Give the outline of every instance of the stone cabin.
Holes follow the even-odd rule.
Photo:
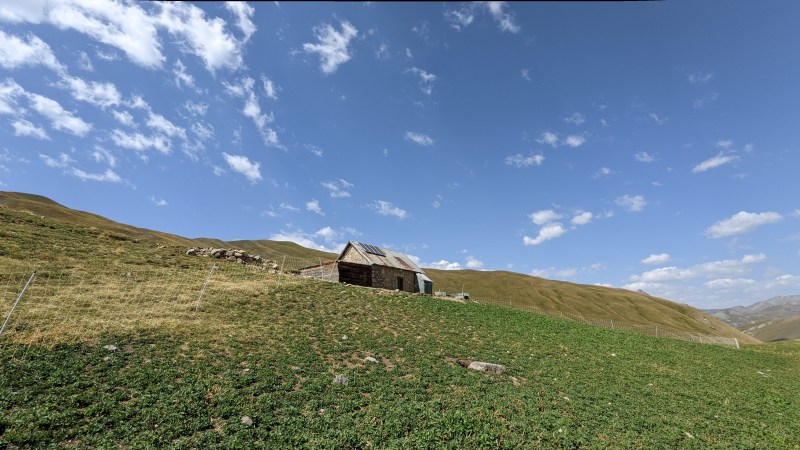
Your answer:
[[[301,275],[319,278],[329,281],[335,281],[354,285],[403,291],[413,293],[422,293],[428,295],[433,295],[433,282],[427,277],[422,269],[418,266],[406,255],[388,249],[353,241],[349,241],[335,262],[299,270]]]

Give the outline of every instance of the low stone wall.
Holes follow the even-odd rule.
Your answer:
[[[241,264],[246,264],[259,266],[271,270],[276,271],[279,269],[279,265],[276,261],[265,259],[258,255],[249,255],[246,251],[237,249],[207,248],[203,248],[193,247],[186,251],[186,256],[196,256],[213,258],[225,260]]]

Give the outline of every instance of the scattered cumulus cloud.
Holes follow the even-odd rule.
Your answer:
[[[534,165],[539,166],[544,162],[545,158],[542,154],[531,154],[527,156],[520,154],[515,154],[509,156],[505,158],[505,164],[511,166],[519,168],[529,167]]]
[[[588,224],[591,222],[594,216],[592,212],[580,212],[575,215],[571,220],[571,224],[575,226],[580,226]]]
[[[306,203],[306,209],[311,212],[313,212],[322,216],[324,216],[325,215],[321,208],[318,200],[314,199],[311,200],[307,202]]]
[[[537,225],[541,225],[561,219],[564,216],[552,210],[539,210],[528,215],[532,222]]]
[[[426,263],[422,263],[421,266],[427,268],[437,269],[442,270],[461,270],[462,268],[460,263],[456,262],[451,262],[447,260],[442,259],[436,262]]]
[[[637,212],[641,211],[645,207],[647,203],[643,195],[638,195],[632,196],[630,195],[626,194],[616,198],[615,202],[617,205],[630,212]]]
[[[252,21],[253,16],[255,11],[254,7],[243,1],[229,1],[225,3],[225,7],[237,17],[237,26],[244,35],[243,41],[247,42],[255,32],[258,29]]]
[[[610,168],[606,167],[602,167],[595,173],[594,178],[605,177],[611,175],[613,172]]]
[[[583,124],[586,120],[585,116],[579,113],[579,112],[575,112],[564,118],[564,122],[570,123],[575,125],[579,125]]]
[[[468,269],[479,270],[483,268],[484,267],[484,263],[473,256],[467,256],[466,259],[467,261],[466,266]]]
[[[658,125],[662,125],[668,121],[668,117],[662,117],[657,114],[653,112],[651,112],[646,116],[654,123]]]
[[[656,161],[655,157],[647,152],[641,151],[643,152],[638,152],[634,155],[634,159],[639,162],[646,163],[650,163]]]
[[[558,136],[554,133],[548,131],[544,131],[536,141],[542,144],[551,145],[549,146],[555,147],[559,144],[559,140]]]
[[[728,218],[718,221],[707,228],[705,232],[706,236],[710,238],[720,238],[742,234],[750,232],[763,225],[776,223],[782,220],[783,216],[776,212],[753,213],[744,211],[741,211]]]
[[[131,127],[135,127],[136,125],[133,116],[129,112],[125,111],[111,110],[112,114],[115,120],[124,125]]]
[[[436,75],[425,71],[417,67],[411,67],[413,68],[406,69],[404,73],[410,73],[418,77],[421,91],[427,95],[432,95],[433,82],[437,79]]]
[[[514,15],[506,11],[507,2],[503,1],[491,1],[483,3],[488,8],[489,12],[497,23],[502,32],[518,33],[521,28],[516,22]]]
[[[63,77],[60,86],[67,88],[74,99],[88,103],[103,109],[112,106],[118,106],[122,101],[122,97],[114,84],[109,82],[104,83],[98,82],[87,82],[80,78],[67,75]]]
[[[694,100],[692,104],[693,108],[697,109],[702,108],[714,102],[719,98],[719,94],[716,92],[708,92],[701,97]]]
[[[322,183],[322,187],[328,190],[329,193],[332,198],[344,198],[352,196],[347,189],[352,188],[354,185],[345,180],[340,178],[340,179],[331,181],[327,181]]]
[[[352,57],[348,48],[350,41],[358,35],[358,30],[348,22],[341,22],[341,31],[337,31],[334,27],[329,24],[323,24],[314,28],[314,33],[318,43],[304,43],[303,48],[305,52],[318,54],[320,58],[320,68],[323,73],[328,74],[335,73],[339,66],[350,60]]]
[[[23,118],[19,118],[12,122],[15,136],[24,136],[31,137],[42,140],[50,140],[50,138],[44,129]]]
[[[154,195],[153,194],[150,198],[151,202],[152,202],[157,206],[161,207],[168,206],[168,202],[162,198]]]
[[[431,146],[434,144],[434,140],[428,136],[424,134],[408,131],[406,131],[405,135],[405,139],[415,143],[416,144],[422,146]]]
[[[530,72],[530,68],[522,68],[521,71],[521,77],[526,80],[528,81],[532,81],[529,74]]]
[[[408,216],[408,212],[394,205],[390,202],[381,200],[377,200],[368,206],[381,215],[388,216],[392,216],[396,217],[400,219],[404,219]]]
[[[652,265],[657,264],[662,264],[670,261],[672,259],[668,253],[661,253],[659,254],[652,254],[645,258],[641,260],[642,264]]]
[[[716,147],[724,149],[730,149],[733,145],[733,141],[731,140],[720,140],[715,143]]]
[[[689,82],[693,84],[706,83],[712,80],[714,76],[714,74],[710,72],[704,72],[701,71],[686,75],[689,81]]]
[[[86,122],[72,113],[66,110],[56,101],[38,94],[30,93],[29,96],[31,108],[51,121],[51,125],[54,129],[68,133],[80,137],[86,136],[92,128],[91,124]]]
[[[60,73],[66,70],[64,66],[58,61],[49,45],[35,35],[29,33],[26,38],[21,38],[15,35],[7,34],[2,30],[0,30],[0,67],[11,70],[27,66],[44,66]]]
[[[68,173],[84,181],[90,180],[93,181],[103,182],[120,183],[124,181],[123,179],[110,168],[101,173],[88,173],[82,170],[72,167]]]
[[[449,9],[444,12],[445,19],[450,25],[454,29],[459,31],[473,23],[475,17],[474,13],[475,9],[473,4],[465,4],[459,9]]]
[[[535,246],[549,240],[554,239],[562,235],[567,231],[561,223],[549,223],[542,227],[536,237],[532,238],[528,236],[523,236],[523,244],[526,246]]]
[[[691,169],[692,173],[701,173],[711,169],[716,168],[739,159],[739,155],[726,155],[720,152],[719,154],[702,162],[698,164]]]
[[[583,137],[578,135],[571,135],[564,139],[563,143],[568,146],[575,148],[579,147],[584,144],[587,140]]]
[[[260,162],[251,161],[248,157],[241,155],[233,155],[223,152],[223,156],[229,167],[234,171],[243,175],[253,184],[259,182],[262,178],[260,170]]]
[[[657,268],[643,273],[639,275],[631,275],[630,280],[635,283],[645,283],[649,284],[675,282],[704,277],[715,278],[739,276],[749,271],[748,266],[766,261],[766,255],[762,254],[745,255],[739,259],[731,259],[714,261],[698,264],[694,266],[686,268],[681,268],[673,266]],[[624,286],[629,289],[632,287]]]

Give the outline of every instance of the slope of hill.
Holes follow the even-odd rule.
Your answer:
[[[749,327],[750,325],[770,320],[779,319],[785,319],[797,316],[800,316],[800,295],[793,295],[791,296],[778,296],[746,306],[738,306],[730,308],[713,310],[709,311],[715,316],[737,328]]]
[[[757,340],[696,309],[655,297],[626,290],[548,280],[511,272],[451,271],[427,269],[426,272],[434,282],[435,289],[456,292],[463,287],[475,297],[504,301],[519,307],[532,306],[550,311],[574,314],[589,318],[620,320],[634,324],[662,326],[674,330],[736,338],[743,343],[757,343]],[[173,246],[171,253],[178,255],[189,246],[236,247],[267,258],[277,258],[284,255],[304,261],[309,264],[336,258],[335,254],[305,248],[294,243],[263,240],[247,240],[227,242],[208,238],[191,239],[121,224],[97,215],[70,209],[44,197],[28,194],[0,192],[0,206],[58,220],[115,239],[147,239]]]
[[[452,271],[426,269],[426,273],[434,282],[435,289],[450,292],[461,292],[462,288],[473,298],[501,300],[510,300],[511,304],[578,315],[593,318],[619,320],[635,324],[664,326],[672,329],[711,334],[727,337],[734,337],[745,343],[759,342],[748,335],[727,325],[715,317],[692,307],[645,294],[627,290],[549,280],[506,271],[491,272],[466,270]]]
[[[764,342],[773,342],[800,339],[800,316],[784,319],[778,319],[768,320],[764,322],[749,325],[742,329],[744,332]]]

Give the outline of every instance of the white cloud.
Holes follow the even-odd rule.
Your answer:
[[[635,154],[634,155],[635,160],[639,162],[646,163],[650,163],[655,161],[656,160],[654,156],[649,154],[649,153],[643,151]]]
[[[83,137],[91,131],[92,125],[75,116],[74,114],[66,110],[56,101],[38,94],[31,93],[27,94],[31,103],[31,108],[51,121],[51,125],[54,129],[72,134],[76,136]]]
[[[272,113],[267,114],[262,112],[257,95],[254,90],[255,80],[249,77],[243,77],[238,84],[230,84],[223,81],[223,85],[227,92],[232,95],[245,98],[245,102],[242,113],[253,121],[266,145],[284,149],[286,149],[280,142],[276,131],[267,125],[275,121]],[[265,91],[268,87],[265,83]]]
[[[478,270],[483,268],[484,267],[484,263],[473,256],[467,256],[466,259],[467,260],[466,267],[469,269]]]
[[[408,212],[394,205],[390,202],[381,200],[378,200],[369,205],[369,206],[379,214],[386,216],[392,216],[396,217],[400,219],[404,219],[408,216]]]
[[[436,75],[416,67],[411,67],[413,68],[406,69],[404,73],[411,73],[418,77],[419,81],[420,89],[427,95],[431,95],[433,86],[432,84],[437,79]]]
[[[313,234],[305,233],[301,230],[291,231],[282,231],[279,233],[274,234],[269,237],[270,240],[279,241],[286,241],[293,242],[304,247],[327,252],[338,253],[345,247],[345,243],[328,242],[330,246],[316,243],[315,239],[322,237],[324,240],[324,235],[317,234],[325,229],[324,227],[323,229]]]
[[[245,176],[253,185],[262,179],[260,171],[260,163],[251,161],[246,156],[240,155],[231,155],[223,152],[223,156],[229,166],[232,170]]]
[[[451,262],[443,259],[438,261],[429,263],[423,263],[422,266],[426,268],[429,268],[443,270],[461,270],[462,268],[459,262]]]
[[[346,190],[353,187],[354,185],[343,179],[339,179],[332,181],[327,181],[322,183],[322,186],[329,191],[330,196],[333,198],[344,198],[349,197],[352,195]]]
[[[375,57],[378,59],[385,59],[389,58],[390,54],[389,50],[389,46],[386,42],[382,42],[379,46],[377,50],[375,52]]]
[[[48,167],[59,168],[67,168],[70,164],[75,162],[70,156],[64,153],[60,153],[57,159],[51,157],[47,155],[39,154],[39,156]]]
[[[541,135],[536,141],[540,143],[549,145],[553,147],[557,146],[559,142],[558,136],[554,133],[548,131],[544,131]]]
[[[641,263],[649,265],[656,264],[662,264],[670,261],[672,259],[668,253],[662,253],[660,254],[652,254],[645,258],[640,261]]]
[[[719,98],[719,94],[716,92],[710,92],[705,94],[700,98],[693,100],[693,108],[697,109],[702,108],[707,105],[714,102]]]
[[[195,116],[204,116],[207,112],[209,105],[205,103],[196,103],[188,99],[184,104],[185,109],[191,114]]]
[[[131,127],[135,127],[136,125],[133,117],[130,113],[126,111],[122,111],[112,110],[112,114],[115,119],[122,124]]]
[[[275,85],[273,81],[269,78],[265,76],[262,76],[261,79],[264,91],[267,97],[274,99],[272,100],[277,100],[277,92],[279,87]]]
[[[532,80],[529,75],[530,69],[531,68],[525,68],[521,69],[521,77],[526,80],[528,81],[532,81]]]
[[[315,199],[313,199],[307,202],[306,203],[306,208],[308,211],[316,213],[322,216],[324,216],[325,215],[320,206],[318,201]]]
[[[142,96],[136,95],[132,95],[130,100],[125,103],[129,108],[137,109],[150,110],[149,104],[144,100]]]
[[[504,11],[507,3],[503,1],[491,1],[484,3],[502,31],[507,32],[516,33],[520,31],[520,26],[516,23],[513,15]]]
[[[575,125],[579,125],[583,124],[586,120],[584,115],[583,115],[578,112],[575,112],[570,115],[564,118],[564,122],[570,123]]]
[[[704,172],[710,169],[718,167],[728,163],[739,159],[739,156],[735,155],[723,155],[723,153],[720,153],[716,156],[708,159],[700,163],[691,169],[693,173],[699,173]]]
[[[561,215],[552,210],[540,210],[529,214],[529,217],[534,224],[539,225],[543,225],[547,223],[552,222],[563,217]]]
[[[177,126],[163,116],[149,111],[147,122],[146,121],[147,126],[170,137],[179,137],[184,140],[186,140],[186,136],[185,129]]]
[[[17,118],[12,124],[15,136],[22,136],[33,137],[42,140],[51,140],[44,129],[23,118]]]
[[[474,9],[471,4],[464,4],[460,10],[446,10],[444,14],[446,20],[450,23],[451,27],[457,30],[460,30],[467,27],[473,22],[475,17],[473,13]]]
[[[737,260],[733,259],[713,261],[696,265],[689,268],[679,268],[674,266],[658,268],[645,272],[640,275],[634,275],[630,277],[631,282],[654,283],[663,283],[680,281],[703,277],[719,278],[722,276],[735,276],[742,275],[749,269],[745,266],[762,262],[767,259],[765,254],[757,254],[755,255],[746,255]]]
[[[89,72],[93,72],[94,68],[91,60],[88,54],[84,51],[80,51],[78,61],[79,68],[85,71]]]
[[[160,50],[156,27],[153,20],[138,4],[132,3],[125,4],[108,0],[82,2],[70,1],[5,2],[0,8],[0,19],[14,23],[27,22],[36,24],[48,23],[63,30],[70,29],[87,35],[100,42],[117,48],[125,52],[129,59],[138,65],[148,68],[159,68],[165,59]]]
[[[26,66],[36,66],[41,65],[60,73],[65,72],[65,67],[58,61],[49,45],[36,36],[29,33],[26,40],[14,35],[7,34],[0,28],[0,67],[11,70]]]
[[[314,233],[314,235],[324,238],[328,242],[334,241],[340,237],[339,233],[329,226],[327,226]]]
[[[331,74],[335,72],[340,65],[348,61],[352,58],[348,48],[350,41],[358,35],[358,30],[348,22],[341,22],[341,32],[337,31],[329,24],[324,24],[314,28],[314,34],[319,43],[303,43],[303,49],[308,53],[315,53],[319,54],[321,62],[320,68],[324,74]]]
[[[576,135],[569,135],[563,142],[564,144],[569,146],[575,148],[579,147],[584,144],[586,140],[584,137]]]
[[[543,226],[539,231],[538,235],[534,238],[527,236],[523,236],[523,243],[525,246],[532,245],[538,245],[548,240],[554,239],[564,234],[567,230],[559,223],[550,223]]]
[[[651,112],[649,114],[648,112],[648,117],[655,123],[659,125],[661,125],[665,123],[669,120],[668,117],[661,117],[656,114],[657,113]]]
[[[300,210],[299,208],[293,206],[293,205],[283,202],[278,206],[282,209],[284,209],[289,211],[296,212]]]
[[[155,205],[161,207],[168,206],[168,202],[162,198],[151,195],[150,199]]]
[[[405,132],[405,139],[413,142],[419,145],[424,146],[430,146],[434,144],[434,140],[427,135],[409,131]]]
[[[716,147],[724,149],[728,149],[732,147],[734,141],[730,140],[720,140],[715,143]]]
[[[594,176],[595,178],[604,176],[608,176],[612,174],[613,173],[611,169],[607,167],[601,167],[595,174]]]
[[[171,146],[169,140],[162,136],[156,135],[149,137],[139,133],[128,134],[118,129],[113,129],[111,136],[112,140],[117,146],[141,152],[150,148],[152,148],[164,154],[171,154]]]
[[[77,77],[67,75],[62,78],[60,86],[69,89],[70,93],[74,99],[86,102],[100,108],[119,105],[122,101],[121,95],[114,84],[109,82],[105,83],[97,82],[92,82],[88,83],[82,79]]]
[[[713,78],[714,74],[710,72],[698,72],[687,75],[689,82],[693,84],[703,83],[707,83]]]
[[[775,212],[752,213],[744,211],[740,211],[729,218],[719,221],[708,227],[705,231],[706,236],[713,238],[718,238],[742,234],[755,230],[757,227],[768,224],[776,223],[784,219],[779,213]]]
[[[70,173],[74,176],[84,181],[89,180],[103,182],[121,183],[123,179],[111,169],[106,169],[106,171],[102,173],[88,173],[76,168],[71,168]]]
[[[190,74],[186,72],[186,67],[180,59],[177,59],[174,65],[173,69],[173,73],[175,77],[175,85],[179,88],[183,86],[195,88],[195,82],[194,77]]]
[[[7,114],[16,115],[21,111],[17,101],[18,98],[25,95],[26,91],[12,79],[8,78],[0,86],[0,114]]]
[[[714,289],[739,289],[745,287],[751,286],[755,284],[755,280],[738,278],[739,279],[727,278],[717,279],[711,280],[705,283],[704,282],[704,286]]]
[[[93,157],[96,162],[106,162],[109,166],[114,167],[116,166],[116,159],[111,152],[99,146],[95,146],[95,149],[92,154]]]
[[[546,158],[541,154],[531,154],[527,156],[520,154],[514,154],[516,155],[511,155],[505,158],[505,164],[511,166],[520,168],[534,166],[532,165],[540,166]]]
[[[237,18],[237,25],[244,35],[244,42],[247,42],[255,32],[257,28],[254,24],[251,19],[253,17],[255,10],[252,6],[242,1],[229,1],[225,3],[226,8],[234,14]]]
[[[592,221],[593,217],[593,213],[589,212],[582,212],[575,215],[571,220],[571,224],[575,226],[580,226],[588,224]]]
[[[184,49],[202,59],[207,70],[213,73],[220,68],[238,69],[243,63],[239,42],[232,36],[225,31],[225,21],[219,18],[207,20],[202,9],[188,3],[172,2],[158,3],[161,9],[160,14],[154,19],[157,24],[163,27],[180,41]]]
[[[615,201],[616,204],[626,210],[632,212],[638,212],[642,210],[647,203],[643,195],[639,195],[633,196],[627,194],[616,198]]]

